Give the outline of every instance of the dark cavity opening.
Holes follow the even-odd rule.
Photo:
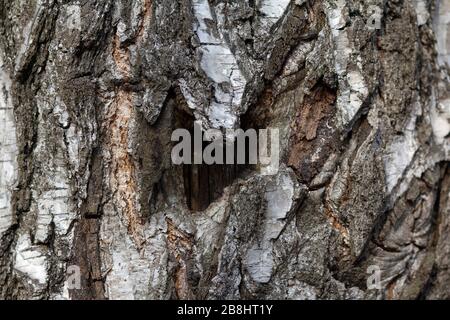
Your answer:
[[[232,184],[236,178],[248,169],[249,165],[243,164],[237,164],[237,155],[236,144],[234,144],[234,164],[215,164],[209,165],[204,163],[200,164],[183,164],[182,167],[186,203],[189,209],[195,212],[202,211],[208,208],[209,205],[220,198],[223,194],[225,188]],[[179,108],[175,113],[175,128],[183,128],[188,130],[191,134],[191,156],[193,160],[194,146],[194,117],[184,108]],[[224,163],[226,158],[226,146],[224,141],[223,147]],[[212,142],[203,142],[203,150]],[[248,141],[246,141],[246,152],[248,153]],[[246,154],[246,163],[248,163],[248,154]]]

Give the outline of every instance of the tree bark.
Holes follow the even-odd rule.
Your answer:
[[[116,1],[0,0],[0,299],[449,299],[450,261],[450,0],[434,0],[294,0],[120,0]],[[280,171],[274,175],[265,175],[259,166],[173,165],[171,133],[178,128],[191,129],[195,120],[200,120],[205,128],[280,128]],[[74,288],[68,280],[70,270],[80,270],[80,286]],[[378,269],[380,282],[374,287],[369,284]]]

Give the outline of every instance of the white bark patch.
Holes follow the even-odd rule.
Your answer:
[[[264,30],[269,32],[271,27],[278,22],[278,20],[282,17],[288,6],[291,0],[258,0],[258,8],[261,14],[260,13],[259,19]]]
[[[14,251],[15,252],[14,269],[19,272],[26,275],[30,279],[37,282],[38,284],[42,285],[46,284],[48,275],[47,272],[47,258],[44,251],[42,247],[32,245],[28,233],[23,235],[19,236],[16,247]]]
[[[205,113],[213,128],[234,128],[237,124],[242,102],[245,87],[247,82],[240,70],[236,60],[226,42],[219,34],[216,28],[212,27],[207,23],[214,21],[209,4],[207,0],[193,0],[193,9],[197,21],[193,27],[201,43],[198,53],[202,56],[200,65],[206,76],[214,82],[214,99],[207,108]],[[195,105],[197,101],[192,101],[193,94],[184,86],[182,91],[189,105]]]
[[[446,99],[438,103],[437,107],[431,108],[430,117],[434,135],[435,139],[438,144],[443,144],[447,140],[450,133],[450,99]]]
[[[4,69],[3,62],[0,55],[0,237],[11,225],[13,221],[13,214],[11,204],[11,195],[17,181],[17,173],[18,169],[17,162],[17,158],[18,150],[17,146],[15,122],[13,108],[10,93],[11,81],[8,75]]]
[[[255,44],[263,51],[268,46],[278,32],[277,29],[281,27],[283,18],[286,14],[289,5],[291,1],[289,0],[255,0],[256,15],[254,18],[252,34],[255,40]],[[269,52],[268,59],[271,56]]]
[[[246,267],[249,272],[251,277],[255,282],[262,283],[268,283],[270,280],[272,275],[273,265],[274,265],[273,260],[272,246],[265,242],[262,246],[257,244],[254,245],[247,253],[246,258],[244,263]]]
[[[327,11],[328,24],[331,29],[331,34],[334,44],[334,48],[333,52],[335,64],[335,70],[338,76],[339,86],[339,90],[337,100],[337,116],[341,127],[344,127],[352,121],[360,109],[363,102],[368,96],[368,89],[364,79],[359,55],[357,56],[356,63],[352,63],[351,69],[349,65],[355,59],[350,57],[354,53],[354,49],[348,38],[348,31],[345,26],[348,15],[348,10],[344,0],[338,0],[332,5],[327,5]]]
[[[428,11],[426,2],[423,0],[414,0],[414,2],[417,18],[417,22],[419,26],[426,24],[430,16]]]
[[[437,2],[437,14],[434,20],[434,28],[437,41],[438,60],[441,65],[446,64],[450,66],[450,0],[442,0]]]
[[[77,128],[73,125],[72,125],[67,129],[66,133],[67,149],[69,160],[73,170],[76,172],[78,172],[80,168],[80,154],[79,156],[80,148],[80,142],[82,135],[82,134],[81,130],[77,130]]]
[[[267,208],[264,223],[263,239],[258,243],[254,244],[247,253],[244,264],[250,274],[251,278],[256,282],[261,283],[268,283],[271,278],[274,264],[273,257],[273,240],[277,239],[282,231],[286,223],[285,219],[292,207],[294,194],[294,183],[289,175],[284,173],[277,177],[275,181],[267,187],[265,195],[267,203]]]
[[[166,269],[168,256],[165,239],[162,231],[164,227],[157,216],[153,216],[150,222],[146,227],[148,239],[145,246],[139,251],[127,231],[126,227],[115,212],[111,206],[107,205],[104,218],[102,222],[100,233],[100,243],[102,255],[102,272],[106,275],[105,284],[106,296],[110,299],[155,299],[168,298],[163,296],[168,278]]]
[[[341,90],[338,99],[337,107],[339,111],[340,121],[344,126],[351,122],[354,118],[360,109],[364,100],[368,95],[368,90],[361,72],[358,70],[350,71],[346,76],[346,83],[348,84],[348,88]]]
[[[57,148],[53,154],[48,153],[50,137],[48,135],[53,132],[49,127],[54,125],[41,117],[53,107],[48,104],[42,102],[39,106],[38,140],[35,151],[35,158],[37,163],[41,163],[44,169],[42,173],[32,185],[32,192],[34,201],[31,209],[37,213],[36,224],[35,243],[45,243],[48,239],[51,229],[51,224],[53,221],[55,227],[54,232],[60,236],[65,236],[68,231],[71,221],[76,217],[76,211],[72,208],[70,200],[71,193],[70,182],[70,176],[65,159],[65,147],[62,135],[63,129],[58,128],[61,132],[61,140],[57,142]],[[54,107],[57,111],[56,114],[64,123],[64,107]],[[56,99],[56,105],[59,99]]]
[[[274,23],[278,21],[285,11],[290,2],[290,0],[260,0],[259,3],[259,10],[263,13],[265,17],[269,19],[273,19]]]
[[[200,101],[201,99],[194,96],[194,92],[191,91],[187,81],[184,79],[178,79],[178,84],[182,94],[184,97],[189,108],[193,110],[195,110],[201,103]]]
[[[278,180],[275,186],[270,186],[266,192],[265,197],[267,204],[265,231],[264,233],[267,240],[275,240],[280,234],[285,225],[285,221],[283,221],[291,208],[293,202],[294,186],[292,179],[289,175],[281,175]]]
[[[404,164],[396,167],[398,171],[404,167],[403,173],[398,172],[390,178],[398,177],[396,180],[392,181],[390,191],[394,187],[401,178],[400,182],[392,200],[396,199],[408,190],[413,178],[420,178],[428,170],[435,167],[440,161],[448,161],[450,158],[450,140],[448,134],[450,134],[448,123],[449,119],[448,104],[448,100],[437,101],[434,89],[426,108],[426,115],[429,120],[435,144],[427,151],[419,150],[421,146],[413,134],[416,118],[423,114],[419,105],[417,105],[412,118],[402,138],[397,139],[396,143],[404,149],[404,153],[396,149],[396,145],[392,144],[389,148],[390,151],[396,150],[397,158],[391,155],[385,158],[385,168],[391,169],[391,173],[395,173],[395,168],[392,164],[388,165],[390,161],[397,159],[404,159],[397,162]],[[386,172],[386,177],[389,177],[389,172]]]
[[[197,19],[198,24],[193,26],[201,43],[204,44],[208,43],[211,44],[222,44],[222,41],[216,37],[213,33],[214,31],[209,28],[207,24],[208,21],[213,21],[213,16],[209,4],[207,0],[194,0],[193,5],[194,13]]]
[[[336,0],[338,1],[334,1],[334,5],[331,5],[327,6],[327,16],[329,25],[332,30],[339,30],[345,27],[346,22],[344,15],[345,5],[345,1],[343,0]]]
[[[64,176],[64,172],[56,172],[53,177],[54,179],[54,185],[52,189],[46,191],[39,196],[37,196],[37,204],[38,216],[36,222],[36,228],[35,241],[40,242],[45,242],[49,235],[51,222],[55,223],[55,232],[59,235],[64,236],[68,230],[71,222],[74,217],[74,213],[71,213],[70,207],[68,203],[68,198],[69,186]]]
[[[126,236],[124,240],[116,243],[117,247],[111,251],[112,257],[112,268],[105,284],[108,298],[113,300],[120,299],[144,299],[148,292],[148,285],[150,281],[150,273],[148,261],[140,257],[131,240]]]
[[[386,185],[389,193],[392,191],[402,177],[406,170],[413,160],[415,154],[419,148],[419,145],[416,139],[415,127],[416,123],[416,115],[415,113],[403,133],[403,135],[396,138],[392,144],[387,149],[387,155],[384,160],[385,166]]]

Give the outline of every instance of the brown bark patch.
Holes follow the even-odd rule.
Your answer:
[[[303,182],[310,182],[314,177],[318,173],[330,154],[337,149],[338,143],[338,139],[332,124],[332,119],[336,97],[336,93],[332,90],[325,86],[318,85],[313,89],[311,94],[305,97],[304,102],[298,109],[297,115],[291,125],[292,131],[290,142],[291,146],[288,161],[288,165],[292,167],[300,177]]]
[[[130,53],[128,49],[126,48],[122,48],[120,44],[120,40],[118,36],[119,35],[116,35],[113,40],[113,58],[116,65],[121,74],[124,78],[125,82],[126,80],[127,82],[130,77],[131,69],[130,57]]]
[[[140,25],[139,28],[137,37],[138,41],[143,38],[146,27],[149,25],[151,19],[152,13],[152,0],[145,0],[143,9],[142,14],[142,20]]]
[[[170,218],[166,218],[167,226],[167,237],[169,250],[177,263],[174,282],[175,282],[175,291],[178,299],[184,300],[193,298],[193,294],[188,279],[188,259],[192,252],[193,240],[192,236],[178,229]]]
[[[143,226],[144,222],[139,212],[139,193],[136,175],[136,169],[134,160],[128,150],[130,145],[129,130],[130,125],[135,113],[133,102],[133,94],[121,85],[117,90],[116,94],[107,111],[106,118],[103,129],[106,137],[106,147],[109,151],[109,186],[113,195],[112,197],[116,207],[125,219],[129,233],[132,237],[139,250],[145,241],[143,234]],[[113,58],[117,68],[121,73],[126,83],[130,77],[131,67],[129,57],[130,54],[128,48],[121,48],[117,35],[113,42]]]
[[[128,151],[129,141],[129,129],[130,119],[133,114],[131,93],[119,90],[115,99],[111,104],[107,120],[108,139],[107,146],[110,152],[110,182],[110,187],[113,194],[114,201],[120,212],[125,216],[128,227],[128,232],[133,238],[137,246],[141,247],[144,241],[143,236],[143,222],[140,216],[138,208],[139,199],[138,198],[139,192],[137,184],[135,163]]]

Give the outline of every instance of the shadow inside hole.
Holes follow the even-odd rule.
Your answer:
[[[249,164],[237,164],[237,147],[235,142],[234,147],[234,159],[233,164],[215,164],[209,165],[204,163],[200,164],[183,164],[183,177],[186,202],[189,209],[195,212],[202,211],[208,208],[209,205],[220,198],[223,194],[225,188],[232,184],[237,177],[250,168]],[[194,153],[194,117],[182,110],[177,111],[175,126],[177,128],[183,128],[187,130],[191,133],[191,159],[193,159]],[[249,140],[245,141],[245,163],[249,162],[248,148]],[[223,158],[225,163],[227,151],[226,145],[224,140],[223,147]],[[212,142],[204,141],[202,146],[203,150]]]

